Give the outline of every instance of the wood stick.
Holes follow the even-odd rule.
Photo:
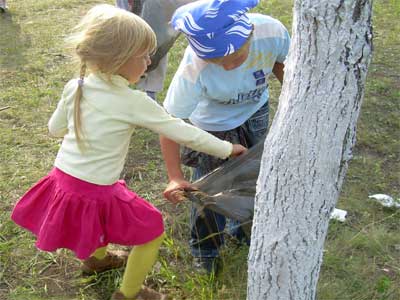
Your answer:
[[[11,108],[10,106],[5,106],[7,107],[1,107],[0,110],[1,111]]]

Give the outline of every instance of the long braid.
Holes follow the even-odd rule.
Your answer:
[[[80,108],[83,91],[83,87],[84,79],[86,71],[86,63],[82,61],[80,69],[80,74],[78,82],[78,86],[75,97],[74,106],[74,129],[76,138],[78,145],[78,146],[82,151],[82,146],[81,139],[83,135],[82,131],[81,112]]]

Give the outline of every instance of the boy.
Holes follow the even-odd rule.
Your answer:
[[[288,32],[280,22],[268,16],[257,14],[247,14],[248,10],[256,6],[260,0],[212,0],[210,1],[199,1],[179,7],[171,19],[172,26],[186,35],[189,45],[169,88],[164,104],[167,111],[174,116],[189,120],[192,124],[221,138],[250,147],[257,143],[265,136],[268,126],[268,104],[269,92],[267,79],[272,72],[282,84],[283,78],[284,61],[288,53],[290,38]],[[226,223],[225,217],[206,209],[202,218],[193,207],[191,219],[191,233],[190,246],[195,268],[204,269],[209,273],[215,271],[219,249],[224,242],[222,233]],[[170,182],[164,192],[164,196],[173,203],[179,202],[176,191],[191,188],[191,184],[184,178],[180,164],[180,146],[166,137],[160,136],[160,142]],[[185,150],[182,156],[182,162],[194,168],[194,175],[192,179],[196,180],[221,165],[224,161],[201,153]]]

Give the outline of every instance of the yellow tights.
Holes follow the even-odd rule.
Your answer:
[[[120,290],[127,298],[135,296],[139,291],[147,275],[150,271],[156,260],[158,255],[158,250],[162,243],[164,238],[164,233],[162,235],[151,241],[145,244],[134,247],[129,255]]]
[[[107,253],[107,246],[101,248],[99,248],[91,255],[100,260],[105,258],[105,257]]]
[[[157,258],[158,254],[159,247],[160,247],[164,238],[164,233],[155,239],[145,244],[136,246],[132,249],[129,255],[127,262],[126,268],[124,273],[120,290],[126,298],[133,298],[139,291],[147,275],[150,271]],[[107,247],[98,248],[92,255],[98,259],[103,259],[106,255]]]

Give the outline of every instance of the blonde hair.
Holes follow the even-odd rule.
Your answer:
[[[66,40],[69,47],[73,52],[80,64],[80,77],[74,103],[74,128],[77,141],[79,146],[81,146],[82,128],[80,109],[83,82],[87,69],[91,72],[100,72],[110,76],[116,73],[127,60],[134,55],[141,55],[145,53],[153,53],[156,48],[156,37],[150,26],[142,19],[134,14],[107,4],[102,4],[94,7],[87,12],[78,25],[74,28],[72,33]]]

